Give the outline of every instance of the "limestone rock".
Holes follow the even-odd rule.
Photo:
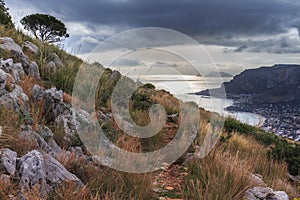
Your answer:
[[[33,101],[37,103],[38,102],[42,100],[43,100],[43,95],[44,97],[45,92],[39,85],[35,85],[32,87],[31,94]]]
[[[35,61],[31,61],[29,65],[28,74],[28,75],[33,77],[37,79],[41,79],[39,69],[37,63]]]
[[[287,194],[285,192],[281,191],[272,191],[274,190],[268,187],[254,187],[246,191],[245,195],[245,199],[248,200],[289,200],[289,198]]]
[[[36,56],[37,56],[39,52],[39,48],[36,45],[29,41],[25,41],[22,45],[23,51],[26,55],[35,57]]]
[[[12,91],[2,90],[3,86],[3,84],[1,84],[2,74],[0,69],[0,104],[4,105],[5,107],[13,110],[20,111],[24,114],[26,114],[28,109],[29,98],[28,97],[23,91],[21,87],[17,85],[15,87]],[[7,84],[7,83],[8,82],[4,83]]]
[[[1,57],[0,62],[1,64],[0,69],[1,69],[7,73],[8,73],[13,76],[16,82],[18,82],[22,79],[20,78],[25,75],[25,73],[24,71],[21,63],[14,63],[12,59],[11,58],[6,60],[3,60]]]
[[[252,182],[257,186],[266,186],[266,185],[263,180],[263,177],[259,174],[250,174],[250,178],[251,182]]]
[[[32,98],[34,102],[39,103],[37,102],[43,101],[42,114],[46,121],[49,122],[54,122],[57,117],[62,114],[68,114],[71,112],[70,109],[70,105],[67,104],[63,102],[63,92],[62,90],[58,90],[54,87],[47,90],[45,90],[38,85],[34,85],[31,91]]]
[[[63,182],[71,182],[69,181],[75,182],[78,186],[82,186],[83,184],[80,179],[79,179],[73,174],[69,172],[56,160],[48,154],[43,154],[37,150],[33,150],[22,157],[21,156],[18,168],[18,173],[20,176],[20,184],[21,188],[28,188],[37,184],[38,184],[47,191]]]
[[[89,128],[93,128],[94,123],[95,122],[91,121],[90,116],[86,111],[80,110],[76,112],[72,109],[73,112],[69,114],[63,115],[58,116],[55,121],[56,125],[56,126],[60,128],[64,134],[64,139],[69,146],[76,146],[82,143],[80,142],[79,137],[78,131],[88,130]]]
[[[12,76],[1,69],[0,70],[0,96],[2,96],[2,95],[11,91],[14,89],[14,80]]]
[[[53,88],[46,90],[44,96],[43,115],[44,116],[46,121],[49,122],[54,122],[57,117],[62,114],[66,114],[70,113],[70,109],[68,105],[66,105],[63,101],[63,96],[62,98],[63,91],[61,90],[57,90],[54,86]]]
[[[49,61],[51,62],[48,62],[45,68],[47,69],[45,70],[51,71],[56,69],[57,68],[54,62],[53,61]]]
[[[8,174],[13,176],[15,174],[16,168],[17,153],[9,149],[5,148],[5,149],[0,150],[0,168],[2,172],[3,170],[5,174]]]
[[[1,37],[3,38],[0,38],[0,50],[4,51],[4,53],[8,55],[8,57],[13,59],[14,61],[18,63],[19,62],[23,64],[21,65],[27,66],[28,64],[28,58],[23,52],[21,47],[17,44],[15,42],[12,38],[5,37]]]
[[[54,62],[55,66],[59,68],[63,66],[63,63],[59,57],[56,53],[50,53],[52,54],[48,54],[50,55],[48,56],[50,61]]]
[[[47,143],[46,142],[42,137],[33,130],[31,126],[27,125],[28,126],[21,126],[21,131],[19,135],[20,139],[25,140],[34,144],[36,149],[44,150],[45,152],[49,152],[50,150]]]
[[[37,127],[37,131],[41,137],[43,137],[44,140],[47,141],[52,138],[53,138],[54,134],[47,126],[42,126],[38,125]]]

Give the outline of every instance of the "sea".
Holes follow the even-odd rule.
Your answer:
[[[229,82],[233,77],[206,77],[187,75],[147,75],[140,80],[145,83],[150,83],[154,85],[157,89],[163,89],[168,91],[181,100],[185,102],[189,102],[191,101],[195,102],[198,106],[203,108],[208,111],[215,112],[225,117],[232,117],[244,123],[254,126],[261,126],[265,119],[263,116],[254,113],[244,112],[231,112],[225,110],[226,107],[233,105],[233,100],[225,98],[218,98],[199,95],[195,95],[194,93],[207,89],[219,88],[223,82]]]

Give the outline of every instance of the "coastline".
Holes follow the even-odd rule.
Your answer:
[[[268,132],[271,132],[278,136],[290,139],[299,143],[300,139],[300,115],[298,114],[300,110],[300,106],[286,103],[278,104],[267,103],[263,104],[256,104],[250,101],[240,101],[234,98],[234,104],[226,108],[227,111],[232,112],[249,112],[254,113],[261,116],[266,119],[262,122],[261,122],[259,127]]]

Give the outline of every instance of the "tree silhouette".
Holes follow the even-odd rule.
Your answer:
[[[12,22],[10,14],[8,12],[9,9],[5,6],[5,4],[4,0],[0,0],[0,25],[4,25],[8,27],[14,27],[13,23]]]
[[[57,19],[53,16],[46,14],[33,14],[31,15],[26,16],[21,20],[21,24],[25,27],[24,28],[32,33],[36,38],[41,40],[43,42],[53,43],[56,42],[61,41],[62,38],[66,38],[70,36],[67,32],[67,28],[66,28],[64,23]]]

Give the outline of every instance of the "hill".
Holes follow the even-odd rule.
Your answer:
[[[297,184],[297,177],[300,159],[300,147],[254,127],[243,124],[231,118],[226,119],[222,130],[217,132],[220,137],[214,149],[203,159],[199,159],[199,153],[203,144],[203,139],[214,124],[210,120],[211,113],[199,108],[200,119],[195,140],[182,157],[154,172],[142,174],[121,172],[107,167],[97,160],[85,146],[78,134],[78,130],[88,124],[99,123],[105,135],[112,143],[129,152],[137,153],[154,151],[165,146],[173,140],[180,126],[181,120],[179,110],[182,103],[166,90],[156,90],[152,84],[141,85],[133,94],[130,100],[130,116],[138,125],[145,126],[150,122],[149,109],[153,104],[160,104],[166,109],[167,119],[159,133],[149,138],[136,138],[125,133],[119,127],[112,113],[111,104],[112,91],[119,80],[124,77],[118,72],[104,67],[100,63],[87,64],[91,69],[96,68],[102,70],[103,74],[98,83],[95,110],[82,110],[74,112],[71,104],[72,98],[72,90],[77,72],[83,61],[69,54],[53,45],[43,44],[15,29],[0,26],[0,56],[1,60],[0,75],[0,124],[2,132],[0,138],[0,199],[90,199],[94,200],[107,199],[118,200],[137,199],[141,200],[158,199],[244,199],[252,200],[254,196],[262,195],[260,199],[285,199],[298,197],[297,187],[290,181],[289,172]],[[103,162],[110,162],[103,155]],[[83,99],[74,99],[79,102]]]
[[[252,95],[252,101],[255,103],[292,103],[299,104],[300,100],[300,65],[291,65],[279,64],[271,67],[263,67],[255,69],[248,69],[236,76],[229,82],[225,82],[222,86],[225,90],[227,94],[247,94]],[[208,94],[207,90],[196,93],[199,94]],[[218,89],[214,89],[210,92],[217,93]]]

